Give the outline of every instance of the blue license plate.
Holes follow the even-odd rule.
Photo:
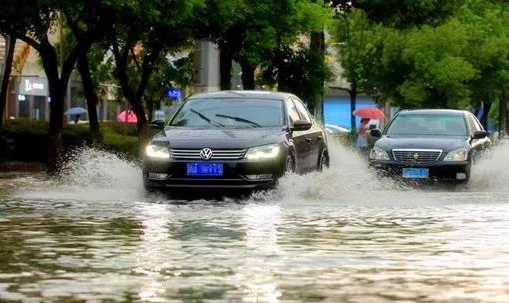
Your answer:
[[[403,178],[420,179],[428,179],[429,177],[429,169],[427,168],[403,168],[402,173]]]
[[[190,176],[222,176],[223,174],[223,164],[213,163],[187,163],[187,175]]]

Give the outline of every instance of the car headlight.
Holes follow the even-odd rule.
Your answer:
[[[384,150],[378,147],[373,147],[370,152],[370,159],[373,160],[382,160],[386,161],[390,160],[390,158],[387,152]]]
[[[247,152],[245,156],[246,159],[251,160],[271,159],[276,158],[279,154],[281,148],[279,144],[271,144],[273,145],[268,145],[250,148]]]
[[[168,148],[164,146],[152,144],[149,144],[146,148],[145,152],[146,156],[153,158],[165,159],[169,159],[170,158],[170,154]]]
[[[449,152],[447,155],[444,159],[444,161],[466,161],[468,157],[468,153],[466,149],[464,148],[462,148]]]

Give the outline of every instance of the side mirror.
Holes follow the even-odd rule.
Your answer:
[[[293,123],[293,127],[291,127],[291,130],[294,131],[303,131],[308,130],[312,127],[312,123],[305,120],[298,120]]]
[[[483,139],[487,137],[488,135],[489,134],[485,131],[475,131],[472,135],[472,139]]]
[[[380,129],[374,129],[370,130],[370,135],[375,138],[380,138],[382,137],[382,133]]]
[[[150,125],[152,129],[164,129],[165,125],[165,122],[162,120],[155,120],[151,121]]]

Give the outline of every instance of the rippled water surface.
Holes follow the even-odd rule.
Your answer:
[[[470,184],[464,188],[439,185],[405,186],[386,180],[377,180],[358,157],[340,147],[334,147],[333,167],[324,173],[286,177],[277,189],[245,198],[227,198],[219,200],[176,201],[167,196],[146,194],[142,188],[140,172],[137,166],[106,153],[85,149],[69,163],[61,180],[47,180],[41,175],[3,175],[0,179],[0,301],[49,302],[391,302],[509,302],[509,148],[507,144],[496,149],[491,159],[485,160],[476,167]]]

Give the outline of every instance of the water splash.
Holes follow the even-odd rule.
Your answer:
[[[28,193],[18,193],[25,198],[37,198],[57,200],[63,199],[68,200],[91,201],[110,201],[129,200],[134,201],[143,197],[145,193],[143,187],[141,170],[137,164],[113,153],[91,148],[86,147],[74,150],[68,160],[64,165],[58,178],[50,180],[40,187]]]
[[[300,199],[311,200],[336,200],[340,197],[346,197],[359,196],[358,194],[368,193],[370,194],[375,191],[393,191],[408,190],[408,187],[389,178],[384,178],[377,175],[375,171],[368,166],[367,160],[353,150],[338,143],[333,140],[329,140],[329,148],[331,167],[321,172],[315,172],[304,175],[291,175],[283,177],[280,181],[279,187],[274,191],[270,193],[271,198],[276,198],[288,200],[296,200]]]
[[[494,147],[489,155],[479,161],[480,162],[472,167],[471,179],[467,188],[470,191],[479,191],[484,192],[488,191],[493,192],[505,192],[509,191],[509,140],[503,140],[500,144]]]
[[[431,192],[507,192],[509,181],[509,143],[499,145],[493,149],[492,154],[473,167],[471,181],[466,187],[450,187],[433,186],[427,187],[411,186],[397,182],[390,178],[380,178],[373,170],[368,167],[366,159],[348,148],[330,139],[329,143],[331,162],[331,167],[320,173],[316,172],[304,175],[289,175],[282,178],[277,189],[256,193],[247,202],[314,201],[340,201],[373,203],[375,201],[407,201],[411,193],[413,201],[421,202],[430,199]],[[19,192],[18,195],[24,198],[30,198],[54,200],[92,201],[160,201],[168,199],[159,195],[148,196],[143,187],[141,169],[138,164],[110,152],[89,148],[82,148],[74,151],[64,166],[58,179],[39,183],[29,192]]]

